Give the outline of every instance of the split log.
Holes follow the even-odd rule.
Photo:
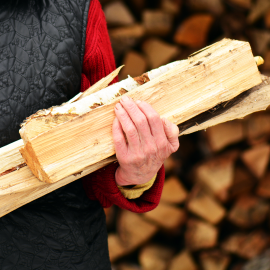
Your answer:
[[[113,262],[119,258],[129,253],[129,251],[121,241],[118,235],[116,234],[109,234],[108,237],[108,245],[110,261]]]
[[[150,38],[145,41],[142,45],[142,50],[145,54],[147,58],[151,68],[156,68],[169,62],[173,59],[179,54],[180,50],[177,45],[172,45],[161,40],[156,38]]]
[[[266,28],[270,28],[270,7],[269,9],[266,13],[264,19],[265,24]]]
[[[265,60],[263,67],[262,65],[262,70],[264,71],[268,71],[269,73],[270,69],[270,50],[267,50],[264,56],[264,60]]]
[[[152,244],[148,244],[141,249],[139,255],[139,261],[144,270],[166,270],[170,260],[172,259],[173,255],[173,250],[160,245]]]
[[[189,219],[187,223],[187,226],[185,234],[185,244],[188,250],[192,251],[196,251],[202,249],[211,248],[217,245],[218,232],[217,228],[210,224],[206,222],[195,219]]]
[[[116,266],[118,267],[116,269],[119,270],[141,270],[143,269],[139,266],[134,264],[126,263],[122,263]],[[113,270],[116,268],[112,268],[112,270]]]
[[[260,178],[265,174],[269,160],[270,150],[270,146],[266,144],[262,144],[254,147],[242,153],[241,158],[244,163],[247,167],[253,174],[255,177]]]
[[[257,256],[263,252],[266,248],[269,242],[269,237],[262,231],[255,231],[248,234],[242,233],[237,233],[232,235],[224,241],[222,245],[222,249],[226,251],[237,255],[243,258],[247,259],[251,259]]]
[[[256,192],[257,195],[263,198],[265,198],[269,199],[270,197],[270,172],[268,172],[259,182]]]
[[[168,270],[197,270],[199,269],[195,263],[191,255],[188,251],[183,251],[181,252],[173,258],[169,267]]]
[[[115,1],[110,3],[105,6],[104,11],[107,23],[110,25],[120,25],[122,26],[131,25],[135,23],[135,20],[132,14],[123,2],[119,1]]]
[[[255,2],[251,8],[250,12],[247,18],[247,22],[250,24],[252,24],[258,20],[260,18],[270,9],[270,2],[267,0],[259,0]]]
[[[180,180],[176,177],[175,176],[171,176],[171,177],[166,179],[162,193],[161,198],[161,202],[175,204],[183,203],[186,200],[187,196],[187,192],[183,185],[182,185]]]
[[[239,197],[228,214],[228,217],[229,221],[241,228],[251,228],[256,226],[264,222],[266,218],[269,211],[269,206],[267,202],[262,199],[249,195],[244,195],[240,197]]]
[[[195,11],[207,11],[216,15],[221,15],[224,11],[224,6],[222,1],[220,0],[188,0],[187,3],[190,8]]]
[[[239,153],[234,151],[209,160],[197,166],[194,170],[194,175],[195,181],[204,185],[218,198],[222,201],[226,201],[228,198],[228,192],[233,182],[234,168],[234,163]]]
[[[270,34],[268,30],[255,29],[251,29],[248,34],[251,40],[252,47],[255,52],[256,53],[260,55],[264,55],[266,52],[270,43]]]
[[[250,0],[230,0],[228,1],[236,5],[237,6],[247,9],[250,9],[252,4],[252,1]]]
[[[126,79],[128,75],[132,77],[136,77],[139,76],[147,71],[147,63],[144,56],[141,54],[137,52],[133,51],[129,51],[125,56],[123,62],[124,67],[121,71],[119,75],[119,79],[121,80]]]
[[[134,250],[139,246],[146,242],[156,233],[158,229],[157,226],[146,221],[140,216],[134,213],[130,212],[126,210],[122,210],[118,218],[117,229],[118,234],[121,241],[126,250],[125,254],[129,253]]]
[[[178,207],[160,202],[158,206],[153,210],[149,212],[143,214],[143,215],[147,220],[152,222],[162,228],[168,231],[173,232],[178,232],[183,224],[186,222],[186,215],[185,211]]]
[[[174,41],[179,44],[187,46],[193,48],[200,48],[205,46],[207,41],[209,31],[214,21],[214,18],[210,15],[199,14],[188,17],[185,21],[181,23],[176,32],[174,36]]]
[[[159,114],[168,118],[177,124],[185,121],[211,108],[222,101],[228,101],[255,84],[259,84],[261,80],[248,43],[228,40],[225,39],[194,55],[189,60],[181,62],[169,71],[126,94],[133,98],[139,99],[150,103]],[[21,131],[21,135],[27,143],[21,151],[26,162],[33,172],[40,180],[51,183],[58,181],[72,174],[80,172],[86,167],[110,156],[115,153],[111,131],[112,124],[114,117],[114,107],[120,98],[116,98],[106,105],[89,110],[89,105],[86,101],[90,96],[72,104],[71,114],[85,113],[84,114],[60,125],[31,139],[32,135],[26,123]],[[40,112],[37,116],[39,120],[46,119],[46,114],[43,118]],[[58,110],[63,111],[68,106],[61,106]],[[227,66],[232,62],[233,71]],[[219,60],[212,66],[214,59]],[[80,135],[80,141],[76,137]],[[201,93],[200,99],[197,94]],[[31,121],[32,115],[27,122]],[[117,95],[117,90],[113,95]],[[210,67],[211,71],[207,72]]]
[[[182,0],[161,0],[161,9],[168,13],[175,15],[179,14],[181,10],[182,2]]]
[[[169,34],[172,28],[173,18],[171,14],[161,10],[144,10],[144,11],[142,15],[143,24],[145,28],[147,34],[150,34],[160,36],[165,36]]]
[[[220,222],[224,217],[226,213],[226,211],[223,207],[223,206],[218,203],[204,188],[199,185],[195,185],[192,190],[187,202],[187,209],[194,214],[200,217],[213,224],[216,224]]]
[[[207,130],[205,136],[206,134],[207,141],[212,151],[218,151],[222,149],[231,144],[239,142],[244,139],[244,127],[243,122],[239,120],[235,120],[235,121],[226,122],[216,126],[211,127]]]
[[[212,251],[205,251],[201,252],[199,256],[201,265],[202,265],[203,270],[226,270],[228,267],[231,260],[230,256],[227,254],[219,250],[214,250]]]
[[[256,182],[254,178],[251,174],[251,173],[246,170],[246,168],[242,168],[244,167],[237,165],[234,172],[233,183],[229,190],[229,198],[232,199],[233,199],[242,195],[250,193],[254,187]]]

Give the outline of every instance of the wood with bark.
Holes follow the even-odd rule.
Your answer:
[[[129,253],[129,251],[126,247],[122,242],[117,234],[112,233],[108,235],[108,245],[110,261],[113,262],[119,258]]]
[[[256,226],[264,222],[269,212],[269,204],[264,200],[260,198],[256,197],[252,195],[244,195],[240,197],[239,197],[228,214],[228,220],[239,227],[246,229],[247,228],[251,228]]]
[[[159,36],[165,36],[169,34],[172,28],[173,19],[173,15],[165,11],[159,10],[144,10],[142,16],[142,18],[143,24],[147,34],[149,34]]]
[[[186,205],[188,210],[194,214],[209,222],[213,224],[217,224],[218,223],[225,217],[226,213],[226,211],[224,207],[211,196],[202,186],[198,185],[194,185],[194,186],[190,194]]]
[[[244,139],[244,126],[242,121],[240,120],[235,120],[227,122],[208,128],[205,134],[209,145],[212,151],[219,151],[226,147],[227,146],[240,141]]]
[[[224,11],[224,6],[222,0],[189,0],[187,1],[186,1],[191,10],[198,11],[206,11],[212,13],[216,15],[221,15]]]
[[[186,221],[186,214],[184,210],[178,207],[161,202],[160,202],[158,206],[153,210],[149,212],[144,213],[143,215],[145,219],[157,225],[165,230],[172,232],[178,232],[181,228],[181,227]]]
[[[269,242],[269,236],[262,231],[258,230],[260,231],[254,231],[250,233],[236,233],[227,238],[222,244],[221,248],[227,252],[235,254],[243,258],[247,259],[251,259],[257,256],[263,252],[267,246]]]
[[[212,250],[210,251],[202,251],[199,256],[201,265],[202,265],[203,270],[226,270],[228,267],[231,260],[230,256],[220,250]]]
[[[173,204],[178,204],[182,203],[186,200],[187,196],[187,192],[185,188],[178,177],[174,176],[168,177],[165,181],[161,197],[161,202]]]
[[[169,263],[172,258],[174,253],[172,249],[161,245],[153,244],[149,243],[151,244],[148,244],[142,248],[141,248],[138,258],[139,256],[139,261],[144,270],[167,270],[167,267]]]
[[[178,44],[187,46],[191,48],[200,48],[205,46],[208,38],[208,34],[212,25],[214,21],[214,17],[209,14],[197,14],[189,17],[180,24],[174,36],[174,42]]]
[[[253,85],[259,84],[261,80],[248,43],[225,39],[194,55],[189,60],[184,61],[164,74],[127,93],[130,97],[148,102],[162,117],[166,117],[174,123],[179,124],[213,107],[218,103],[230,100]],[[72,174],[80,172],[86,167],[110,156],[115,153],[111,130],[112,123],[114,119],[114,107],[120,98],[116,98],[109,103],[96,108],[35,137],[29,140],[31,136],[26,123],[20,133],[26,144],[21,152],[26,162],[33,172],[40,180],[51,183],[58,181]],[[76,107],[76,101],[72,106],[72,113],[76,114],[80,111],[84,111],[83,107]],[[233,72],[228,66],[233,61]],[[88,111],[90,105],[85,104]],[[37,117],[41,120],[40,112]],[[218,60],[215,65],[210,64]],[[211,66],[211,72],[207,71]],[[197,94],[201,93],[200,99]],[[60,110],[65,109],[64,105]],[[251,78],[246,81],[246,77]],[[78,134],[81,139],[77,139]]]
[[[270,199],[270,172],[268,171],[266,175],[259,181],[256,191],[256,194],[261,197],[264,198]]]
[[[267,144],[261,144],[249,149],[242,153],[241,158],[244,163],[247,167],[252,173],[255,177],[260,178],[265,174],[269,161],[270,151],[270,146]]]
[[[142,51],[144,52],[149,63],[151,68],[157,68],[162,65],[171,61],[179,54],[180,50],[178,46],[167,43],[160,39],[156,38],[150,38],[146,40],[145,40],[143,44],[142,45]]]
[[[170,264],[170,265],[168,268],[168,270],[197,270],[199,269],[191,255],[189,251],[183,250],[185,251],[182,251],[174,257]]]
[[[161,9],[168,13],[175,15],[179,14],[181,10],[182,4],[182,0],[161,0]]]
[[[202,249],[211,248],[216,246],[218,238],[218,229],[212,225],[206,222],[196,219],[189,219],[187,222],[187,227],[185,233],[185,244],[187,249],[191,251],[196,251]]]

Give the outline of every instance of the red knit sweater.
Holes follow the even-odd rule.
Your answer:
[[[120,207],[131,211],[140,213],[152,210],[158,205],[162,191],[165,175],[164,169],[163,165],[158,173],[154,184],[149,190],[145,191],[141,197],[137,199],[131,200],[126,199],[119,190],[115,181],[115,172],[118,166],[118,163],[114,163],[87,176],[83,180],[83,185],[88,197],[93,200],[99,200],[103,207],[109,207],[114,204]],[[85,55],[84,55],[82,79],[81,84],[81,91],[84,91],[96,82],[110,73],[115,69],[115,62],[107,29],[105,17],[100,4],[98,0],[91,0],[88,16],[88,20],[86,32]]]

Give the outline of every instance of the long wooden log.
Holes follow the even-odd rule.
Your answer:
[[[164,74],[127,93],[131,98],[143,100],[151,104],[162,117],[166,117],[176,124],[181,123],[221,103],[232,99],[248,89],[260,83],[261,79],[249,45],[245,42],[224,39],[193,56],[182,65],[177,65]],[[115,116],[114,108],[120,98],[116,98],[104,105],[96,108],[38,135],[27,139],[25,147],[21,149],[22,155],[36,177],[47,183],[53,183],[71,175],[82,171],[87,167],[115,154],[111,128]],[[72,114],[82,109],[80,101],[72,104]],[[22,137],[27,133],[28,124],[21,133]],[[69,116],[69,113],[60,116]]]

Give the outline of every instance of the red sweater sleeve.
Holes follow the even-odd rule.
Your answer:
[[[160,199],[165,177],[164,167],[161,168],[157,175],[155,183],[149,190],[145,191],[140,198],[133,200],[129,200],[124,197],[118,188],[115,181],[115,172],[118,166],[118,163],[113,163],[83,178],[83,185],[88,197],[93,200],[99,200],[103,207],[109,207],[114,204],[120,207],[131,211],[140,213],[152,210],[158,205]],[[88,16],[88,20],[86,32],[85,55],[84,53],[83,69],[81,81],[81,91],[84,91],[96,82],[107,75],[115,69],[115,62],[107,29],[105,17],[100,4],[98,0],[91,0]]]

